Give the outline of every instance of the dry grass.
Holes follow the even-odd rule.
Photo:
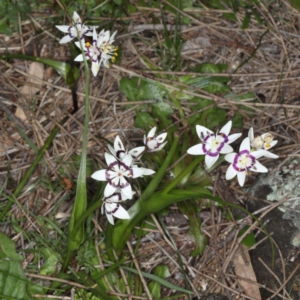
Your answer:
[[[299,28],[299,13],[290,6],[288,1],[274,2],[268,9],[262,3],[258,8],[263,20],[263,25],[259,25],[253,18],[246,30],[241,30],[242,14],[238,14],[239,22],[230,22],[222,17],[220,11],[207,9],[199,11],[197,17],[192,15],[196,11],[186,11],[192,20],[192,26],[183,26],[181,33],[184,43],[181,55],[183,65],[207,62],[230,65],[226,73],[231,79],[229,86],[235,93],[254,92],[259,101],[255,104],[245,101],[245,105],[255,109],[256,115],[252,119],[245,115],[244,124],[245,134],[250,126],[261,132],[271,132],[280,141],[275,152],[280,155],[279,164],[272,167],[279,169],[293,156],[299,156],[300,131],[299,110],[300,41]],[[60,225],[67,224],[67,217],[71,210],[76,173],[71,167],[67,171],[68,175],[62,175],[59,170],[75,154],[80,154],[83,126],[84,71],[77,86],[78,112],[71,114],[73,106],[71,91],[64,81],[53,69],[43,66],[43,77],[37,80],[29,75],[30,63],[16,59],[8,62],[0,60],[0,104],[1,122],[0,149],[0,180],[4,184],[9,170],[11,180],[3,187],[6,194],[10,195],[36,156],[15,126],[20,127],[38,148],[42,147],[50,132],[65,116],[70,117],[56,137],[30,181],[11,210],[11,214],[17,219],[24,218],[18,223],[26,232],[35,231],[42,236],[45,232],[42,223],[37,222],[37,217],[42,216],[53,219]],[[176,250],[180,251],[189,281],[197,297],[211,292],[224,294],[230,299],[255,299],[243,291],[232,264],[233,256],[240,247],[238,234],[241,224],[250,224],[253,229],[260,230],[256,222],[252,222],[248,216],[236,222],[223,219],[217,206],[213,206],[204,217],[203,232],[210,236],[210,242],[201,258],[191,258],[189,254],[195,243],[188,234],[188,225],[175,207],[171,208],[172,213],[166,221],[167,227],[176,243],[176,249],[166,236],[155,216],[151,216],[156,229],[151,231],[144,240],[137,255],[136,263],[143,271],[150,271],[159,263],[166,263],[170,266],[172,280],[178,285],[185,286],[176,258]],[[133,127],[134,109],[143,103],[137,101],[132,109],[125,109],[126,99],[119,91],[119,82],[122,77],[137,75],[142,78],[151,78],[165,85],[177,86],[178,82],[154,78],[155,71],[148,70],[143,60],[144,56],[160,69],[163,63],[154,50],[163,42],[163,25],[152,25],[152,16],[161,17],[158,9],[138,7],[138,12],[131,15],[129,25],[125,28],[121,20],[114,22],[119,34],[116,42],[122,50],[121,63],[109,69],[102,69],[97,78],[92,78],[90,86],[90,129],[88,155],[101,166],[106,143],[102,138],[111,140],[118,134],[132,143],[141,140],[143,132]],[[31,24],[24,24],[20,28],[21,34],[14,33],[11,37],[0,36],[3,42],[0,46],[1,53],[25,53],[65,61],[70,57],[66,47],[58,44],[57,33],[53,28],[36,35]],[[248,197],[234,183],[231,187],[224,180],[223,171],[220,167],[214,187],[215,192],[229,202]],[[227,110],[229,119],[236,109],[235,101],[210,94],[199,89],[189,87],[185,92],[213,100],[219,107]],[[21,233],[17,233],[10,223],[2,223],[2,229],[16,242],[19,249],[28,247],[28,242]],[[282,299],[289,299],[286,283],[295,279],[284,276],[278,281],[282,288],[277,295]],[[164,70],[162,74],[178,75],[195,74],[183,69],[179,72]],[[43,19],[33,18],[36,28],[44,28]],[[171,27],[175,18],[167,13],[166,18]],[[26,255],[26,264],[32,263],[33,255]],[[251,57],[236,73],[236,66]],[[164,296],[172,295],[173,291],[165,289]],[[280,262],[284,270],[286,264],[284,256]],[[276,208],[275,204],[267,207],[268,212]],[[52,193],[49,187],[55,188],[60,192]],[[274,295],[278,291],[266,286]],[[187,104],[186,109],[187,116],[191,111]],[[0,202],[5,204],[6,199],[2,197]],[[174,119],[180,119],[175,112]],[[22,112],[16,115],[18,108]],[[173,225],[172,218],[177,219]]]

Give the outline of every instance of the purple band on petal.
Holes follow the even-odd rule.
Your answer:
[[[120,150],[116,152],[116,157],[120,159],[121,159],[121,154],[124,154],[126,152],[124,150]]]
[[[117,163],[119,162],[115,161],[107,166],[109,167],[107,168],[111,169],[115,166],[119,164]]]
[[[103,202],[107,202],[112,203],[109,199],[115,196],[119,197],[118,198],[118,201],[121,201],[122,197],[121,198],[121,193],[113,193],[113,194],[107,197],[105,197],[103,198]]]
[[[218,135],[223,137],[224,141],[224,143],[228,143],[229,140],[227,135],[223,133],[219,133]]]
[[[71,29],[75,26],[69,26],[68,30],[69,34],[70,37],[72,38],[76,37],[71,34]]]
[[[206,135],[204,139],[203,140],[204,143],[208,141],[207,140],[211,137],[214,136],[214,133],[213,133]]]
[[[113,209],[109,211],[109,209],[108,211],[105,204],[105,209],[107,214],[112,214],[116,213],[116,212],[119,208],[120,204],[118,203],[112,202],[116,204],[116,207]]]
[[[111,180],[107,180],[109,185],[110,185],[115,188],[118,188],[119,186],[120,185],[116,184]]]
[[[245,154],[250,155],[250,151],[248,150],[243,150],[238,154],[241,155]]]
[[[130,176],[126,175],[128,177],[132,177],[133,176],[133,172],[132,168],[128,167],[125,163],[121,162],[120,161],[120,166],[121,166],[127,171],[130,173]]]
[[[232,165],[234,169],[238,172],[243,172],[252,168],[254,165],[256,161],[256,159],[252,154],[251,156],[250,151],[246,150],[242,150],[241,152],[235,155]],[[250,159],[251,161],[252,162],[243,168],[238,167],[239,158],[243,155],[246,155],[248,159]]]
[[[126,183],[124,184],[119,184],[119,187],[122,189],[128,187],[130,185],[126,180]]]
[[[220,152],[224,146],[226,144],[223,142],[221,142],[219,146],[215,151],[216,152],[213,152],[209,150],[206,148],[206,144],[202,144],[202,149],[205,154],[209,156],[214,157],[218,156],[220,153]]]

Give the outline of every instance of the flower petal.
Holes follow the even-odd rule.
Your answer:
[[[99,65],[98,59],[96,62],[92,61],[92,63],[91,70],[94,76],[95,77],[96,77],[98,73],[100,68],[100,63]]]
[[[81,54],[80,54],[73,60],[76,61],[84,61],[83,55]]]
[[[76,11],[74,11],[73,14],[73,20],[75,23],[80,22],[78,23],[82,23],[80,16],[78,15]]]
[[[70,26],[64,25],[56,25],[55,27],[61,31],[65,33],[68,33],[70,28]]]
[[[73,40],[73,37],[69,36],[71,35],[67,35],[63,37],[59,42],[61,44],[67,43]]]
[[[232,163],[233,163],[234,160],[237,154],[238,153],[231,153],[226,155],[225,156],[224,158],[227,162]]]
[[[106,152],[105,151],[105,156],[106,164],[110,167],[111,165],[116,163],[117,161],[117,159],[112,155]]]
[[[236,176],[238,172],[234,169],[233,165],[231,164],[228,168],[226,172],[225,178],[227,179],[225,180],[230,180]]]
[[[223,154],[227,154],[233,152],[233,148],[229,145],[228,144],[224,144],[223,148],[220,150],[220,153]]]
[[[188,154],[195,155],[201,155],[205,154],[203,150],[203,144],[200,143],[200,144],[195,145],[188,149],[187,152]]]
[[[132,199],[133,194],[131,185],[126,181],[124,177],[120,178],[120,188],[122,192],[128,199]]]
[[[134,148],[127,153],[131,154],[134,158],[139,158],[141,155],[145,150],[145,146],[142,146]]]
[[[117,210],[113,213],[114,216],[120,219],[130,219],[130,217],[127,211],[120,205]]]
[[[237,176],[239,185],[242,187],[244,184],[246,177],[246,172],[238,172]]]
[[[215,134],[212,131],[205,127],[200,125],[196,125],[196,129],[198,137],[202,140],[209,134]]]
[[[264,173],[268,172],[268,169],[259,162],[257,160],[251,169],[251,171],[257,172]]]
[[[104,192],[104,196],[107,197],[111,196],[115,191],[118,188],[116,187],[115,186],[110,183],[112,182],[108,182],[105,188]]]
[[[206,155],[205,156],[205,161],[207,168],[208,168],[212,167],[214,163],[218,160],[219,156],[219,155],[214,156]]]
[[[132,178],[143,177],[141,176],[145,175],[144,173],[144,169],[142,168],[136,167],[134,167],[131,169],[133,174],[132,177]]]
[[[115,151],[121,151],[119,150],[125,151],[124,145],[123,144],[119,136],[120,135],[117,135],[114,141],[114,147]]]
[[[113,156],[116,156],[116,153],[113,147],[109,145],[107,145],[108,148]]]
[[[157,127],[153,127],[149,132],[147,136],[147,138],[153,138],[155,136],[156,128]]]
[[[167,136],[167,132],[163,133],[157,136],[156,139],[159,143],[163,143]]]
[[[132,154],[127,154],[122,160],[122,162],[125,166],[130,167],[132,163],[133,159],[134,158],[130,155]]]
[[[242,142],[240,146],[240,152],[244,150],[246,150],[250,151],[250,142],[249,137],[246,137]]]
[[[150,169],[145,168],[141,168],[143,171],[143,175],[151,175],[155,173],[156,172]]]
[[[254,138],[254,131],[252,126],[249,130],[248,135],[249,138],[251,142],[252,142],[252,141]]]
[[[114,41],[115,36],[117,33],[117,31],[115,31],[110,37],[110,43],[113,43]]]
[[[219,132],[222,133],[223,133],[228,136],[230,132],[232,126],[232,122],[231,120],[227,122],[228,123],[224,125]]]
[[[242,134],[243,133],[237,133],[235,134],[229,135],[228,138],[228,142],[229,144],[232,143],[239,138]]]
[[[110,224],[114,225],[114,220],[112,214],[110,214],[105,211],[106,215],[107,218]]]
[[[91,177],[96,180],[101,181],[107,181],[106,175],[106,171],[108,170],[103,169],[98,171],[97,171],[92,174]]]

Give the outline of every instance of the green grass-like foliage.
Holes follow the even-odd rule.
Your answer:
[[[23,271],[21,264],[23,257],[16,252],[15,246],[14,242],[5,235],[0,232],[0,297],[3,299],[16,299],[25,300],[30,299],[27,294],[26,290],[27,286],[26,277]]]

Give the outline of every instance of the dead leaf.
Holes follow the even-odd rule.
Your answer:
[[[242,245],[241,248],[244,253],[242,256],[241,251],[242,250],[237,250],[236,254],[233,260],[233,261],[235,268],[235,272],[237,276],[250,280],[254,282],[257,282],[256,276],[253,269],[251,262],[250,256],[248,251],[243,251],[248,249],[247,248],[246,246]],[[238,280],[244,291],[246,295],[256,299],[257,300],[261,300],[261,297],[258,285],[256,285],[250,282],[240,279],[238,279]]]
[[[43,80],[44,72],[44,65],[41,63],[36,62],[32,62],[29,67],[27,80],[26,84],[22,87],[21,92],[23,94],[29,99],[31,99],[40,89],[39,85],[41,84],[39,80]],[[15,116],[25,122],[28,121],[25,114],[23,109],[22,108],[18,106],[15,113]]]

